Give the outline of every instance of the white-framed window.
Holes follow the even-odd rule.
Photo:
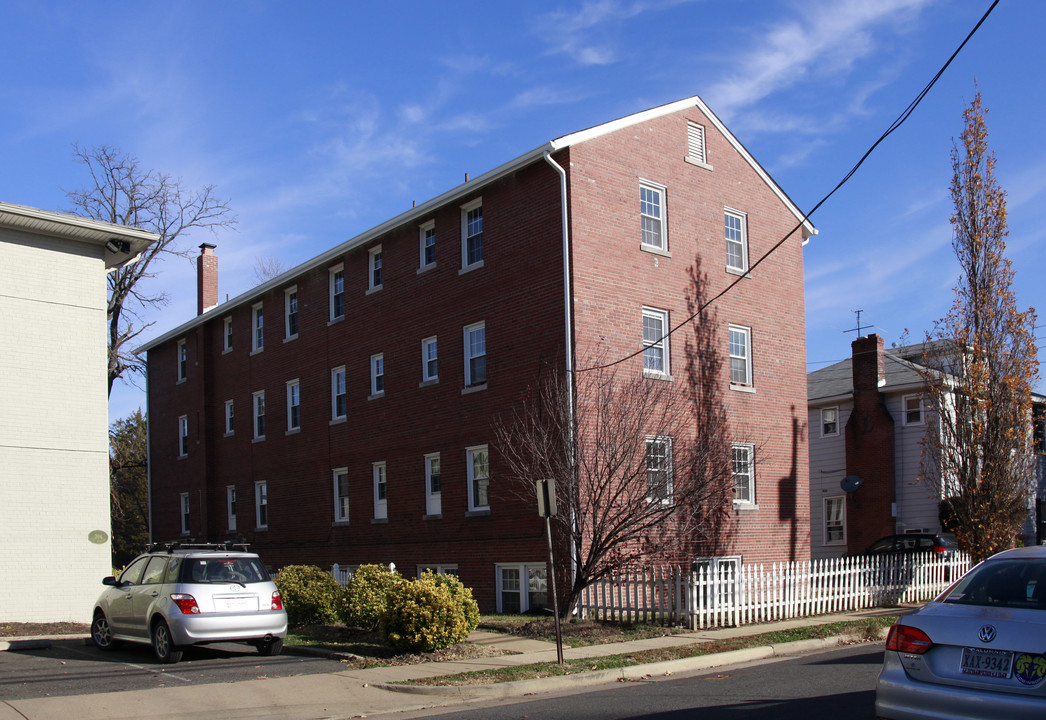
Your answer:
[[[466,448],[468,495],[468,511],[489,510],[489,454],[487,445]]]
[[[465,387],[484,385],[487,381],[485,329],[485,322],[480,322],[464,327],[465,378]]]
[[[822,408],[820,412],[821,416],[821,437],[829,437],[839,435],[838,416],[838,407],[832,407],[830,408]]]
[[[333,470],[334,515],[335,522],[340,523],[345,523],[349,522],[349,484],[347,468],[338,468]]]
[[[234,435],[234,401],[230,399],[224,402],[225,408],[224,416],[225,422],[225,435]]]
[[[732,385],[748,387],[752,386],[751,329],[746,327],[729,325],[729,334],[730,381]]]
[[[462,239],[462,270],[481,266],[484,258],[483,249],[483,217],[482,198],[461,207]]]
[[[344,318],[345,312],[344,275],[344,267],[342,263],[329,269],[329,318],[331,322]]]
[[[176,348],[177,368],[177,382],[184,382],[187,377],[187,347],[185,338],[177,342]]]
[[[428,268],[436,264],[436,233],[434,220],[423,224],[419,228],[419,269]]]
[[[264,439],[266,431],[265,394],[264,390],[253,393],[253,423],[254,439],[259,440]]]
[[[368,269],[368,291],[374,291],[382,289],[383,285],[383,278],[382,245],[377,245],[369,250]]]
[[[264,529],[268,527],[268,510],[267,487],[267,481],[259,481],[255,483],[255,494],[256,524],[256,529]]]
[[[237,529],[236,499],[236,487],[230,484],[226,489],[227,521],[227,528],[230,533]]]
[[[507,614],[522,613],[549,608],[546,565],[542,563],[498,563],[496,567],[497,595],[497,612]]]
[[[741,556],[719,556],[699,558],[693,562],[693,570],[698,574],[699,590],[703,596],[698,602],[705,607],[712,608],[725,606],[729,607],[735,603],[738,586],[737,579],[742,566]]]
[[[669,325],[669,315],[668,311],[645,307],[642,310],[642,322],[644,370],[644,374],[662,377],[670,376],[669,355],[669,340],[667,336]]]
[[[645,459],[647,479],[647,501],[653,503],[672,504],[673,495],[672,458],[672,440],[668,437],[646,437]]]
[[[190,507],[189,494],[187,493],[180,493],[180,505],[181,527],[181,535],[189,535],[190,531]]]
[[[287,432],[300,431],[301,425],[300,390],[300,383],[297,378],[286,383],[287,417]]]
[[[648,182],[641,182],[640,187],[641,247],[667,251],[667,242],[665,222],[665,188]]]
[[[432,382],[438,380],[438,358],[437,337],[433,336],[422,340],[422,382]]]
[[[223,319],[223,352],[230,352],[233,348],[233,321],[232,316],[228,316]]]
[[[845,496],[824,498],[824,545],[841,545],[846,543],[846,529]]]
[[[686,161],[705,168],[711,170],[711,166],[707,162],[706,138],[705,127],[698,123],[688,120],[687,129],[688,153],[686,157]]]
[[[432,453],[425,456],[426,514],[430,516],[436,516],[442,514],[441,495],[440,453]]]
[[[379,520],[387,519],[387,487],[386,466],[386,462],[377,462],[372,464],[373,489],[374,501],[374,519]]]
[[[924,423],[924,407],[922,395],[908,395],[903,397],[903,409],[904,425],[920,425]]]
[[[732,469],[734,481],[734,504],[755,504],[755,476],[754,445],[746,443],[733,443],[731,448],[732,456]]]
[[[417,576],[419,579],[427,572],[440,575],[449,575],[458,576],[458,566],[455,562],[451,564],[421,564],[417,565]]]
[[[294,286],[285,290],[285,306],[284,310],[285,328],[285,340],[292,340],[298,336],[298,302],[297,287]]]
[[[748,252],[747,223],[747,216],[743,213],[728,209],[724,211],[724,226],[726,246],[726,263],[727,269],[737,272],[747,272],[749,263]]]
[[[379,353],[371,356],[370,361],[370,376],[371,380],[370,395],[372,398],[384,395],[385,389],[385,374],[383,353]]]
[[[178,417],[178,457],[186,457],[188,454],[189,445],[188,434],[188,419],[186,415]]]
[[[331,420],[341,420],[346,418],[347,411],[346,378],[346,373],[345,366],[339,366],[331,370]]]
[[[252,306],[252,338],[251,353],[261,352],[264,348],[264,323],[263,306],[261,302]]]

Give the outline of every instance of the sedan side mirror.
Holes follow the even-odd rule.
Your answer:
[[[114,576],[107,576],[102,581],[103,585],[108,586],[118,586],[118,582],[116,580]]]

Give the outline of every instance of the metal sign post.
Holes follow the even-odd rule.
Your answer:
[[[546,479],[536,481],[539,516],[545,518],[546,531],[548,550],[548,586],[551,592],[554,617],[558,665],[564,663],[560,617],[558,609],[558,596],[556,588],[554,556],[550,517],[556,514],[556,497],[553,479]]]

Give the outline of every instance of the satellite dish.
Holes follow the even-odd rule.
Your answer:
[[[840,485],[843,490],[848,493],[853,493],[862,485],[864,481],[861,477],[854,475],[848,475],[841,480]]]

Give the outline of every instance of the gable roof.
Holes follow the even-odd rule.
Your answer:
[[[209,319],[209,313],[218,308],[230,308],[253,301],[275,288],[283,286],[293,278],[318,268],[326,266],[349,251],[370,242],[395,228],[426,220],[434,210],[445,205],[464,201],[476,195],[481,188],[542,160],[548,155],[625,128],[696,106],[708,118],[796,218],[804,241],[817,234],[817,230],[762,167],[697,95],[689,98],[653,108],[557,138],[404,212],[249,290],[205,312],[137,348],[135,354],[145,352],[184,333]]]
[[[884,349],[884,368],[885,384],[880,387],[882,393],[893,393],[917,389],[925,385],[919,370],[925,367],[911,358],[922,358],[922,344]],[[808,403],[812,405],[849,398],[853,393],[853,380],[852,357],[807,374],[808,392]]]

